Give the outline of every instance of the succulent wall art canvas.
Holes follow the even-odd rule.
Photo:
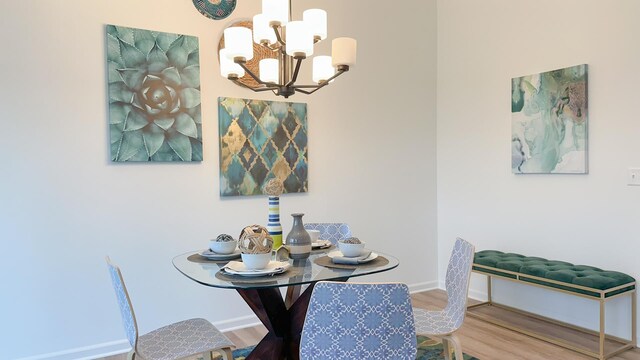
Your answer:
[[[282,102],[229,98],[220,97],[218,101],[219,117],[220,173],[220,196],[257,195],[263,194],[263,185],[274,177],[284,183],[284,193],[304,192],[308,191],[307,108],[305,103]]]
[[[116,162],[131,161],[149,161],[160,162],[183,161],[202,161],[202,144],[199,53],[198,38],[191,36],[159,32],[111,25],[107,25],[106,30],[108,77],[110,138],[111,146],[111,159]]]
[[[587,64],[575,66],[528,76],[512,78],[511,110],[512,114],[512,173],[570,173],[587,174],[587,165],[588,103],[587,99],[588,81],[588,71]]]

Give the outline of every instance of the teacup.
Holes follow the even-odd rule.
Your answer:
[[[210,250],[218,254],[230,254],[234,252],[236,248],[237,244],[237,240],[229,241],[222,241],[210,240],[209,246]]]
[[[242,260],[247,269],[253,270],[257,270],[264,269],[268,265],[271,260],[271,252],[267,253],[255,254],[247,254],[243,253],[241,254]]]
[[[345,243],[341,241],[338,241],[338,247],[341,253],[346,257],[356,257],[361,255],[364,251],[365,244],[364,242],[358,243]]]
[[[319,230],[307,230],[308,234],[309,232],[310,238],[312,243],[316,242],[319,240],[320,232]]]

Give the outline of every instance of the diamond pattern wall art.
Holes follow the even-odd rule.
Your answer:
[[[161,162],[184,161],[202,161],[202,147],[199,50],[198,38],[190,36],[108,25],[106,29],[110,126],[111,158],[115,162],[132,161],[148,161]]]
[[[587,174],[587,125],[588,121],[587,76],[587,64],[575,66],[512,79],[511,107],[512,119],[512,173],[568,173]]]
[[[303,103],[280,102],[219,97],[218,101],[219,117],[220,173],[220,196],[263,195],[263,184],[276,177],[284,183],[284,193],[308,192],[307,106]]]

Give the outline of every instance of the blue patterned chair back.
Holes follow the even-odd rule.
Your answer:
[[[319,230],[320,234],[319,238],[322,240],[328,240],[335,245],[340,240],[348,238],[352,236],[350,228],[348,224],[344,223],[306,223],[304,227],[308,230]]]
[[[394,283],[380,284],[367,284],[332,282],[318,282],[313,290],[307,312],[302,332],[300,346],[300,359],[305,360],[327,359],[336,360],[392,359],[399,360],[403,359],[414,360],[417,352],[416,337],[413,315],[408,288],[405,284]]]
[[[106,260],[119,306],[126,334],[130,344],[135,350],[138,336],[138,330],[134,312],[119,267],[112,263],[109,257],[106,257]]]
[[[456,329],[462,326],[466,312],[469,284],[475,250],[474,246],[461,238],[457,238],[454,247],[452,251],[447,270],[445,284],[448,297],[448,302],[445,311],[450,319],[452,319],[453,324]]]

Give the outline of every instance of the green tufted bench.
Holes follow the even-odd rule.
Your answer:
[[[545,340],[599,359],[606,359],[636,346],[636,284],[634,278],[621,272],[603,270],[596,267],[581,265],[575,265],[567,262],[527,256],[493,250],[485,250],[476,252],[473,265],[473,271],[487,276],[488,296],[488,301],[475,305],[469,306],[469,315],[479,317],[489,322]],[[598,349],[589,349],[560,340],[547,334],[531,332],[506,323],[475,314],[472,309],[487,306],[495,306],[514,311],[555,323],[560,322],[495,303],[492,299],[492,278],[498,278],[536,286],[595,300],[600,301],[600,332],[594,332],[584,329],[578,329],[585,333],[597,336]],[[624,295],[631,295],[631,340],[617,338],[606,334],[604,327],[605,304],[608,300]],[[611,348],[611,342],[618,344],[613,350],[605,354],[605,341],[608,352]],[[576,328],[565,323],[565,327]]]

